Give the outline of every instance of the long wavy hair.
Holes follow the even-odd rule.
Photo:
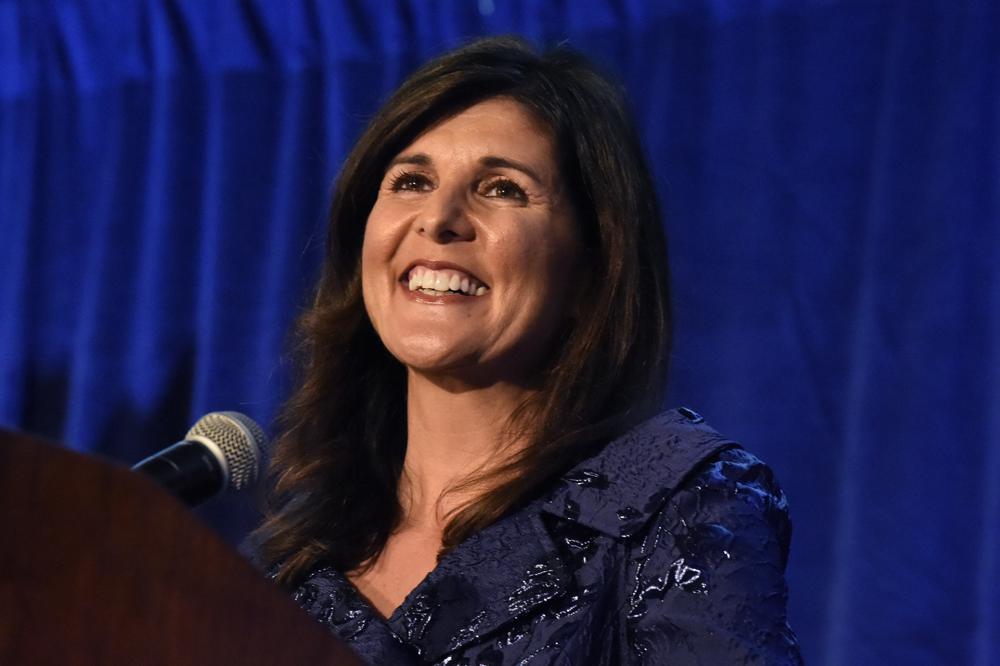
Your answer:
[[[590,276],[572,322],[537,372],[537,389],[511,415],[505,432],[513,439],[530,442],[503,465],[468,481],[485,490],[451,514],[444,533],[442,554],[511,510],[536,496],[549,480],[596,451],[606,440],[656,412],[662,404],[671,338],[667,248],[654,185],[621,92],[577,52],[561,46],[540,55],[519,38],[485,38],[433,59],[410,76],[374,117],[342,167],[332,198],[325,260],[313,303],[298,321],[300,372],[299,386],[284,407],[270,468],[264,520],[252,537],[260,561],[275,568],[277,581],[290,587],[321,562],[347,572],[373,564],[403,516],[397,491],[406,449],[406,370],[383,346],[369,320],[362,301],[360,258],[365,225],[389,162],[425,130],[483,100],[500,96],[523,103],[553,135],[562,179],[571,196]]]

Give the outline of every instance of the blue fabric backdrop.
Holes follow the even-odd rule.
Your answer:
[[[316,275],[328,188],[352,142],[387,91],[418,63],[473,36],[512,31],[546,44],[567,39],[618,76],[630,94],[667,207],[676,290],[678,342],[672,379],[673,403],[688,404],[774,465],[790,497],[795,527],[790,571],[792,621],[813,664],[1000,664],[1000,44],[1000,10],[991,2],[590,1],[366,2],[139,0],[133,2],[0,0],[0,422],[129,463],[179,438],[196,416],[213,409],[237,409],[267,423],[288,387],[287,329]],[[235,542],[255,520],[246,500],[228,499],[209,505],[202,515]]]

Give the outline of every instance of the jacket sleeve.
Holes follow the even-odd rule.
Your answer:
[[[626,613],[623,663],[646,664],[757,664],[778,665],[802,663],[796,638],[786,622],[787,589],[784,577],[791,529],[785,498],[769,467],[741,448],[721,452],[695,471],[652,520],[635,545],[625,571]]]

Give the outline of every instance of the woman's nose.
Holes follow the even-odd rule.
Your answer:
[[[437,243],[445,243],[472,240],[475,235],[474,228],[470,220],[461,193],[448,191],[443,188],[439,188],[426,201],[426,206],[422,212],[417,227],[418,233]]]

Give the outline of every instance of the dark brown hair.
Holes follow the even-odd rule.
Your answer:
[[[360,257],[365,224],[389,161],[429,127],[485,99],[502,96],[523,104],[553,133],[562,180],[571,195],[591,277],[573,323],[538,373],[538,391],[511,416],[508,432],[532,442],[510,462],[477,481],[489,490],[453,514],[444,534],[445,551],[538,493],[546,482],[597,449],[607,439],[653,413],[661,406],[671,338],[666,244],[653,183],[621,93],[580,54],[561,46],[539,56],[522,39],[485,38],[432,60],[409,77],[377,113],[347,159],[336,184],[330,211],[326,257],[314,302],[298,323],[303,364],[300,385],[285,406],[272,463],[266,518],[253,537],[262,563],[277,564],[277,580],[291,586],[320,561],[348,572],[375,560],[402,516],[397,492],[406,446],[405,368],[383,347],[365,312],[361,294]]]

